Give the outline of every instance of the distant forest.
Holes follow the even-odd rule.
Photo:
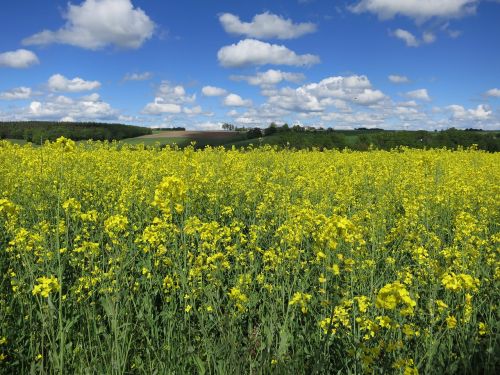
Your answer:
[[[181,147],[196,141],[200,149],[208,145],[216,146],[221,145],[228,147],[245,147],[251,144],[267,144],[285,148],[303,149],[307,148],[330,149],[342,149],[346,148],[363,151],[371,148],[388,150],[401,146],[405,146],[413,148],[443,148],[456,149],[460,147],[468,148],[475,144],[478,149],[494,152],[500,152],[500,131],[486,131],[475,129],[469,129],[461,130],[453,128],[439,131],[410,131],[358,128],[353,130],[338,130],[286,125],[280,126],[273,123],[266,128],[239,128],[229,124],[224,124],[223,129],[239,132],[246,140],[237,139],[229,137],[222,143],[210,137],[204,138],[198,135],[196,139],[188,139]],[[13,139],[24,140],[38,144],[42,143],[46,140],[54,141],[61,136],[75,140],[121,140],[151,134],[153,130],[184,130],[184,127],[176,127],[152,129],[143,127],[119,124],[30,121],[28,122],[0,122],[0,139]]]
[[[152,130],[148,128],[119,124],[97,123],[88,122],[86,123],[33,121],[25,122],[0,122],[0,139],[21,139],[38,144],[48,140],[52,141],[62,136],[75,140],[118,140],[152,134]]]
[[[443,148],[456,149],[461,146],[466,148],[476,145],[478,149],[494,152],[500,152],[500,131],[486,131],[475,129],[469,129],[461,130],[453,128],[440,131],[413,131],[372,129],[360,128],[353,130],[345,130],[321,129],[297,126],[289,127],[288,125],[280,126],[272,124],[266,129],[257,128],[247,129],[248,144],[251,140],[255,145],[255,139],[260,139],[259,143],[299,149],[309,148],[330,149],[334,148],[341,149],[346,148],[363,151],[372,148],[388,150],[401,146],[405,146],[413,148]]]

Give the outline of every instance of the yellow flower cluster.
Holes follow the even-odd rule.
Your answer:
[[[290,300],[288,304],[292,306],[297,304],[300,308],[303,314],[306,314],[308,310],[307,305],[310,300],[311,300],[312,296],[311,294],[296,292]]]
[[[398,281],[391,283],[387,284],[379,290],[376,300],[376,307],[390,310],[394,310],[400,304],[404,305],[400,312],[404,315],[408,315],[413,314],[416,303],[411,297],[407,289]]]
[[[467,274],[456,274],[453,272],[444,275],[442,279],[442,283],[445,288],[449,290],[455,291],[468,290],[477,291],[480,284],[479,278],[475,278]]]
[[[33,287],[32,292],[33,295],[40,295],[45,298],[49,297],[50,293],[59,291],[60,287],[60,284],[58,280],[55,276],[51,276],[47,277],[41,277],[37,278],[37,284]]]
[[[117,143],[79,142],[63,139],[37,147],[0,144],[0,373],[21,373],[27,369],[45,373],[148,373],[155,368],[160,373],[445,373],[458,368],[465,373],[493,373],[498,361],[493,357],[500,299],[500,200],[500,155],[473,150],[407,150],[358,152],[277,149],[268,147],[240,150],[129,146]]]

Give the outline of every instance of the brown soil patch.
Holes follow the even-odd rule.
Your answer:
[[[161,131],[161,132],[154,134],[142,136],[137,138],[194,138],[217,139],[223,139],[232,138],[240,134],[239,132],[229,131]]]

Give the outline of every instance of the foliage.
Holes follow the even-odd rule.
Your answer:
[[[152,134],[152,129],[142,127],[118,124],[96,123],[47,122],[40,121],[28,121],[24,122],[0,122],[0,139],[10,138],[11,139],[23,139],[36,144],[40,144],[47,140],[53,141],[62,136],[76,140],[118,140]]]
[[[445,148],[456,149],[460,146],[465,147],[470,147],[474,145],[479,149],[494,152],[500,151],[500,133],[495,131],[490,132],[452,129],[437,132],[423,131],[389,131],[381,129],[367,129],[361,128],[354,130],[341,130],[308,128],[295,125],[290,128],[286,124],[280,127],[273,123],[267,128],[263,130],[263,137],[262,144],[267,144],[300,149],[308,148],[331,149],[335,148],[339,149],[348,148],[361,151],[373,148],[384,150],[389,150],[401,146],[416,148]],[[254,138],[255,129],[249,129],[247,138]]]
[[[407,374],[494,373],[499,364],[498,321],[499,284],[500,154],[473,150],[420,150],[401,148],[390,151],[280,151],[269,146],[244,150],[151,148],[95,142],[79,144],[64,138],[37,148],[0,142],[0,373],[219,374],[277,373],[281,374],[348,373]]]
[[[224,130],[233,131],[235,130],[235,126],[231,124],[227,123],[225,123],[222,125],[222,129]]]
[[[247,138],[250,139],[260,138],[263,136],[263,132],[262,129],[255,127],[257,128],[253,128],[247,131]]]

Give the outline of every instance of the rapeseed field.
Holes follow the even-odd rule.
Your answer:
[[[499,283],[500,155],[471,149],[455,151],[402,149],[368,152],[279,150],[269,147],[242,150],[161,148],[88,142],[80,145],[63,138],[40,147],[21,146],[0,142],[0,373],[121,374],[359,374],[405,374],[494,373],[499,367],[498,319]]]

